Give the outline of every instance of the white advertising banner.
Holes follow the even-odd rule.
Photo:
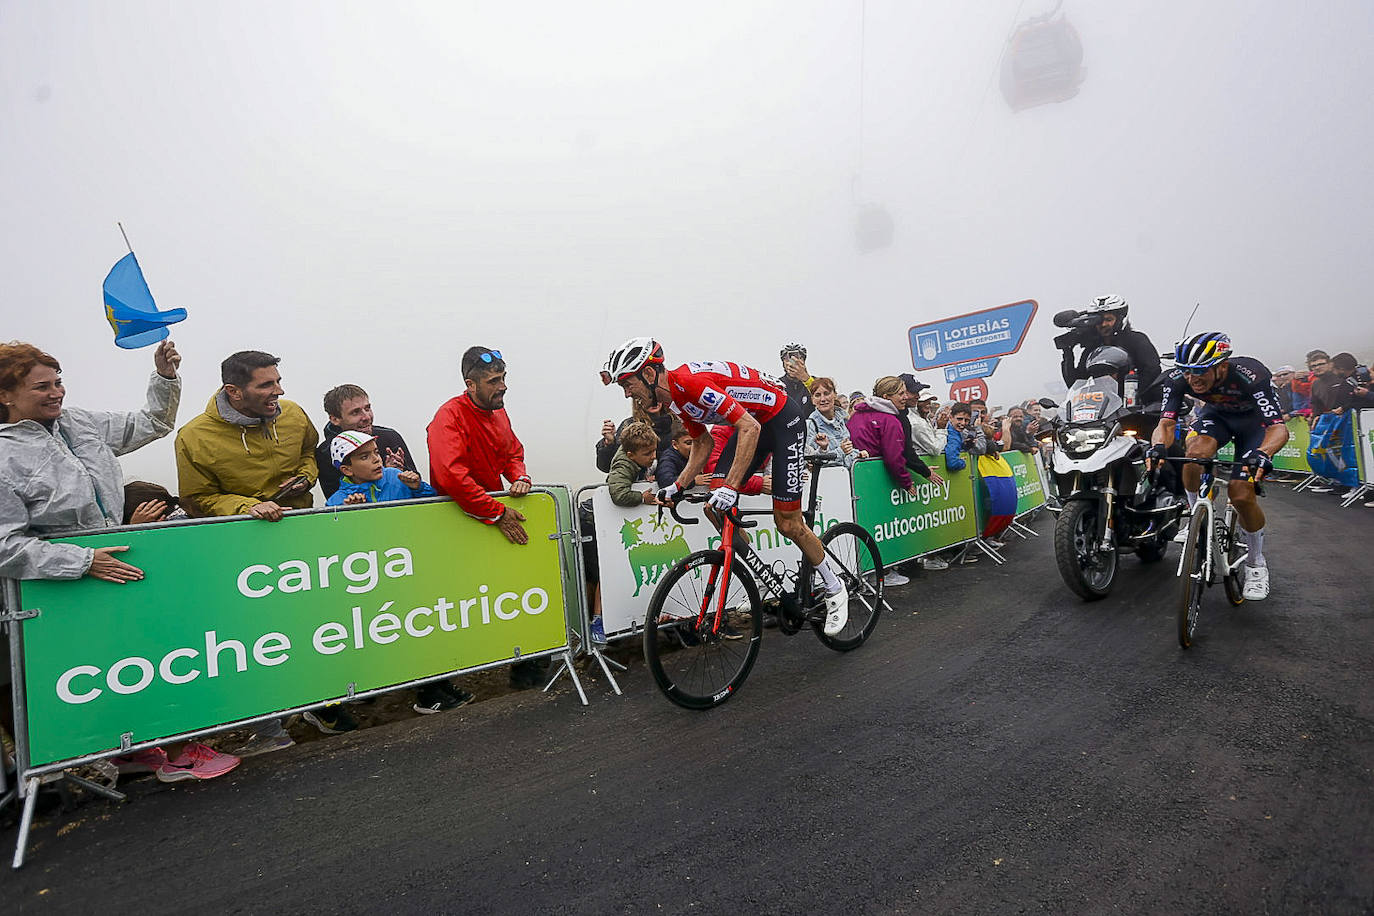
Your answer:
[[[673,563],[695,550],[719,547],[720,535],[703,516],[700,504],[678,506],[680,515],[701,519],[697,525],[682,526],[665,509],[660,520],[657,506],[617,507],[611,500],[606,486],[592,491],[600,579],[603,628],[608,637],[640,628],[658,580]],[[801,556],[797,547],[777,531],[771,515],[772,496],[741,496],[739,504],[745,510],[766,510],[771,514],[749,517],[759,525],[746,531],[752,546],[767,563],[782,560],[794,566]],[[819,534],[840,521],[853,521],[853,500],[849,471],[844,467],[821,469],[814,530]]]
[[[1355,418],[1355,423],[1358,439],[1359,479],[1361,483],[1370,484],[1374,479],[1374,409],[1366,409],[1358,412]]]

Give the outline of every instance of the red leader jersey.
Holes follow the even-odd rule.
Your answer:
[[[671,398],[670,409],[682,422],[688,433],[695,438],[706,432],[708,426],[735,423],[747,412],[762,424],[768,422],[784,408],[787,402],[786,389],[781,381],[742,364],[719,361],[698,361],[687,363],[668,373],[668,386]]]
[[[514,434],[505,409],[489,411],[477,406],[466,392],[443,404],[427,428],[431,483],[440,494],[451,496],[465,512],[488,524],[493,524],[500,519],[505,507],[488,493],[503,490],[502,477],[512,483],[520,479],[529,480],[524,461],[523,446]]]

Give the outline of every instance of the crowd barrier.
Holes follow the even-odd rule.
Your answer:
[[[655,508],[614,506],[604,486],[580,490],[576,500],[565,486],[539,486],[523,499],[497,495],[525,514],[529,543],[516,549],[493,527],[472,520],[444,498],[290,512],[281,523],[266,523],[244,517],[144,524],[55,540],[92,547],[128,545],[121,557],[145,571],[145,579],[121,585],[86,579],[5,581],[0,618],[12,638],[17,785],[10,794],[25,800],[14,866],[22,865],[39,778],[56,772],[112,799],[123,795],[70,774],[70,767],[535,657],[555,657],[588,702],[573,666],[574,652],[587,652],[598,660],[617,694],[611,664],[592,644],[576,509],[584,491],[590,490],[598,549],[604,626],[608,639],[638,633],[658,578],[689,551],[718,546],[719,536],[708,523],[685,528]],[[944,480],[935,484],[917,477],[915,497],[899,488],[879,459],[819,471],[816,531],[854,520],[874,534],[885,566],[980,541],[974,464],[958,472],[947,471],[942,458],[926,459]],[[1018,516],[1034,511],[1046,502],[1047,481],[1038,456],[1007,454],[1018,484]],[[764,516],[746,534],[765,560],[795,562],[797,548]],[[741,505],[771,508],[771,496],[742,497]]]
[[[976,541],[981,528],[975,491],[977,477],[969,469],[949,472],[942,457],[925,457],[925,461],[945,480],[939,486],[915,476],[915,497],[899,488],[880,459],[857,460],[852,469],[829,467],[819,469],[817,513],[813,528],[818,535],[841,521],[855,521],[874,535],[883,563],[889,566]],[[649,601],[660,578],[676,562],[693,551],[718,547],[719,535],[709,524],[683,526],[653,506],[619,507],[612,502],[605,485],[581,489],[577,498],[591,500],[600,577],[603,631],[610,641],[640,632]],[[1044,505],[1049,490],[1039,457],[1007,452],[1018,482],[1018,517]],[[777,530],[770,516],[759,516],[757,527],[746,531],[751,544],[766,562],[795,563],[797,547]],[[771,496],[741,496],[741,508],[770,510]]]
[[[1275,470],[1311,476],[1313,472],[1308,459],[1308,452],[1310,444],[1310,429],[1307,420],[1301,417],[1294,417],[1285,422],[1290,434],[1289,442],[1272,458]],[[1234,443],[1229,443],[1218,450],[1217,456],[1218,460],[1231,461],[1235,459]]]
[[[1342,507],[1349,507],[1364,499],[1374,491],[1374,483],[1371,479],[1371,473],[1374,469],[1374,409],[1365,409],[1355,413],[1353,417],[1354,429],[1357,441],[1356,456],[1359,486],[1352,490],[1342,501]]]
[[[342,701],[533,658],[560,656],[585,704],[586,698],[572,665],[572,633],[585,635],[585,613],[571,496],[566,487],[538,487],[524,498],[499,497],[525,514],[529,543],[516,548],[496,529],[466,516],[445,498],[292,512],[279,524],[241,518],[195,520],[115,529],[56,540],[91,547],[128,545],[120,557],[144,570],[144,580],[118,585],[93,579],[5,581],[4,617],[11,636],[18,794],[26,800],[14,866],[21,865],[38,777],[102,758],[236,728]]]

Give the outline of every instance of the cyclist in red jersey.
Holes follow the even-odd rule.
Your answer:
[[[735,505],[742,483],[758,470],[771,453],[773,460],[773,510],[777,529],[796,544],[821,577],[826,590],[826,635],[837,635],[848,620],[848,594],[814,532],[806,524],[801,511],[804,461],[805,428],[799,405],[789,400],[783,382],[741,364],[718,361],[691,362],[667,371],[662,347],[650,337],[634,338],[612,351],[602,372],[603,384],[620,384],[626,396],[646,408],[665,403],[694,438],[686,466],[675,481],[658,493],[660,501],[671,502],[703,469],[714,445],[709,426],[729,423],[735,430],[721,455],[712,479],[709,506],[722,513]]]

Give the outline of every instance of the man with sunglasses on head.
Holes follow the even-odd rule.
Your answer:
[[[1189,458],[1212,458],[1227,442],[1234,442],[1237,461],[1233,466],[1227,495],[1236,508],[1248,554],[1244,598],[1261,601],[1269,594],[1269,575],[1263,552],[1264,513],[1257,503],[1255,486],[1272,468],[1272,459],[1290,438],[1268,368],[1253,358],[1232,355],[1230,338],[1219,332],[1203,332],[1177,343],[1174,354],[1175,367],[1163,373],[1163,412],[1148,453],[1152,468],[1166,456],[1167,445],[1173,442],[1177,420],[1186,393],[1202,404],[1185,452]],[[1182,475],[1190,510],[1197,500],[1201,473],[1200,465],[1186,464]]]
[[[612,351],[601,373],[603,384],[618,384],[626,396],[645,408],[664,403],[694,438],[687,463],[674,482],[657,493],[661,502],[670,503],[701,474],[714,447],[710,426],[727,425],[735,427],[718,460],[711,483],[709,507],[722,514],[735,506],[741,486],[772,454],[772,498],[775,524],[781,533],[796,543],[820,576],[826,593],[826,619],[822,630],[831,637],[841,632],[848,621],[848,593],[825,553],[823,545],[805,521],[801,511],[804,464],[805,422],[798,404],[790,399],[781,381],[749,367],[724,361],[689,362],[669,372],[661,346],[651,338],[638,336]]]
[[[529,537],[521,523],[526,519],[518,510],[500,503],[488,493],[507,489],[513,497],[529,494],[532,482],[525,468],[523,446],[514,433],[503,405],[506,392],[506,365],[499,350],[473,346],[465,352],[460,363],[467,391],[442,405],[427,428],[431,482],[440,493],[452,497],[465,512],[484,523],[496,526],[512,544],[525,545]],[[509,482],[509,488],[502,486],[502,478]]]
[[[474,345],[464,353],[460,364],[467,391],[442,405],[427,428],[431,482],[441,494],[451,496],[463,511],[486,524],[495,526],[514,545],[527,545],[529,537],[523,526],[526,517],[512,506],[504,505],[489,494],[504,489],[517,498],[530,493],[532,484],[525,465],[523,446],[515,435],[503,404],[506,391],[506,365],[499,350]],[[510,669],[510,686],[517,688],[538,687],[544,677],[545,661],[536,659],[517,661]]]

